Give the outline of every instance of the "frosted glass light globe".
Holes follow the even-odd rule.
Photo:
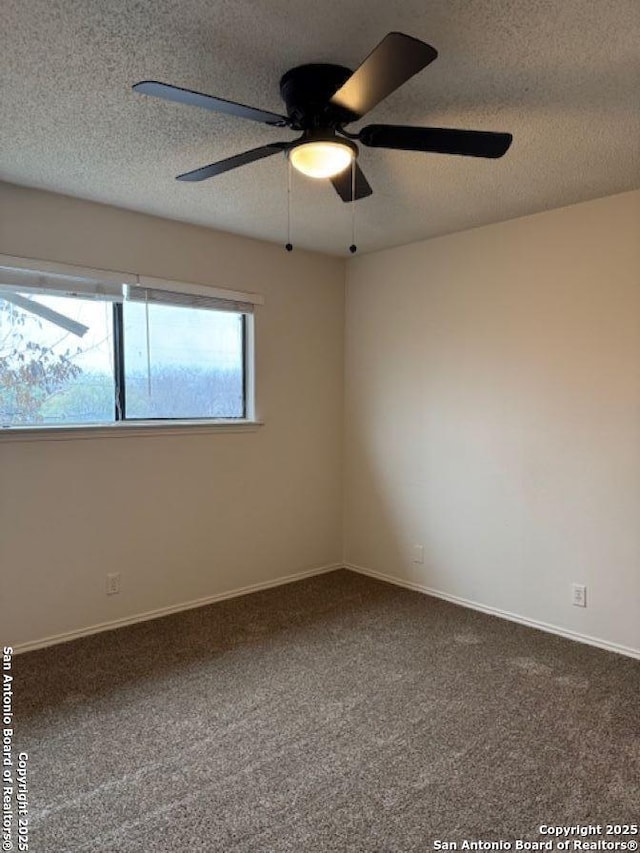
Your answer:
[[[289,155],[293,167],[302,173],[313,178],[327,178],[335,176],[346,169],[352,162],[354,158],[354,151],[347,145],[331,141],[311,141],[297,146],[292,149]]]

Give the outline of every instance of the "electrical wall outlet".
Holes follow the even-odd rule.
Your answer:
[[[416,544],[413,548],[413,553],[412,562],[418,564],[424,564],[424,546],[421,544]]]
[[[572,605],[580,607],[586,607],[587,602],[586,597],[586,586],[581,584],[572,584]]]
[[[119,594],[120,592],[121,577],[120,573],[108,573],[106,576],[106,594],[108,595]]]

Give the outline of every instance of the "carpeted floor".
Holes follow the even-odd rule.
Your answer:
[[[190,851],[236,853],[346,851],[356,853],[426,853],[436,840],[539,838],[539,824],[631,823],[639,818],[640,740],[640,664],[633,661],[340,570],[309,580],[16,657],[14,664],[17,744],[29,752],[31,843],[33,853],[156,853]]]

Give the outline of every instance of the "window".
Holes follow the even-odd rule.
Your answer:
[[[127,418],[153,419],[158,418],[244,418],[245,412],[243,366],[245,314],[196,309],[173,305],[127,302],[123,304],[125,410]]]
[[[251,416],[252,309],[260,297],[190,285],[68,268],[62,273],[58,265],[37,263],[44,268],[33,269],[35,262],[3,263],[0,255],[0,427],[96,424],[143,421],[244,420]]]

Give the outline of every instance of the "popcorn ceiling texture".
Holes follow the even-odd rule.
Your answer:
[[[286,240],[286,170],[284,157],[269,158],[202,184],[177,184],[174,175],[271,141],[293,137],[289,132],[133,94],[130,86],[140,79],[157,79],[280,112],[278,80],[293,65],[315,61],[338,62],[354,68],[389,30],[401,30],[435,45],[439,59],[368,115],[364,123],[385,122],[509,131],[515,135],[511,151],[500,161],[364,149],[359,156],[375,194],[357,204],[357,239],[361,252],[396,245],[640,187],[640,54],[640,5],[634,0],[605,3],[594,0],[442,0],[371,4],[371,0],[301,2],[241,0],[8,0],[3,4],[2,95],[0,134],[0,179],[279,242]],[[294,245],[344,255],[351,240],[351,216],[330,185],[295,176],[293,205]]]

